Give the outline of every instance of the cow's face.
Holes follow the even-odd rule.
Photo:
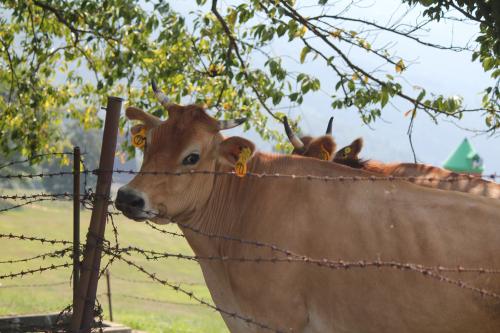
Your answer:
[[[361,137],[355,140],[349,145],[344,147],[335,153],[334,161],[338,163],[342,163],[352,161],[360,161],[359,154],[362,149],[363,145],[363,141]]]
[[[243,148],[249,148],[252,154],[255,148],[252,142],[239,137],[224,138],[218,131],[239,125],[244,120],[230,121],[219,121],[209,116],[201,106],[193,105],[185,106],[167,104],[169,117],[165,122],[136,108],[128,108],[126,112],[128,118],[142,122],[132,128],[133,134],[145,128],[146,138],[143,163],[140,172],[146,174],[139,174],[128,184],[119,189],[116,201],[116,207],[128,217],[138,221],[149,219],[158,223],[168,223],[170,219],[183,220],[187,218],[206,203],[211,193],[214,180],[213,174],[203,174],[199,173],[187,174],[191,171],[215,171],[217,164],[221,170],[231,170],[237,161]]]
[[[285,131],[294,148],[291,154],[299,155],[329,161],[333,160],[336,145],[331,134],[331,125],[333,118],[330,119],[327,130],[326,135],[315,138],[308,136],[301,137],[300,139],[294,134],[290,127],[285,116],[284,123]]]

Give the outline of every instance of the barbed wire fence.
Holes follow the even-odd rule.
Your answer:
[[[132,283],[155,283],[166,286],[190,298],[193,303],[182,303],[135,295],[130,295],[120,292],[114,296],[161,304],[194,305],[204,306],[223,314],[241,320],[250,325],[254,325],[263,330],[275,332],[285,332],[282,328],[276,328],[244,315],[215,305],[211,302],[199,297],[187,288],[190,284],[172,282],[151,272],[131,259],[133,253],[137,254],[149,261],[156,261],[169,258],[194,262],[209,261],[265,263],[298,263],[317,266],[332,270],[363,269],[370,268],[408,271],[476,293],[484,297],[500,299],[500,295],[490,291],[472,286],[461,280],[450,278],[442,274],[451,272],[455,273],[500,274],[500,270],[491,268],[451,267],[440,266],[436,267],[426,267],[418,264],[376,260],[344,261],[340,260],[334,261],[327,258],[312,258],[280,247],[255,240],[240,239],[229,236],[206,232],[170,219],[171,222],[207,238],[215,238],[271,250],[274,255],[269,257],[253,257],[201,256],[164,252],[132,246],[122,246],[119,242],[119,231],[112,217],[120,214],[118,210],[112,209],[107,212],[107,218],[112,227],[113,240],[102,239],[102,251],[109,259],[98,275],[102,277],[114,261],[118,261],[145,275],[150,280],[135,280],[112,276],[115,279]],[[59,249],[24,258],[1,260],[0,264],[10,264],[55,258],[71,258],[73,241],[18,234],[0,234],[0,239],[13,239],[23,241],[37,242],[53,246],[66,246]],[[15,202],[12,206],[2,209],[1,213],[43,201],[73,201],[74,194],[66,192],[63,193],[45,193],[0,195],[0,199]],[[275,174],[257,174],[249,173],[248,177],[267,178],[286,178],[305,181],[339,182],[350,181],[379,181],[414,180],[416,177],[324,177]],[[201,174],[236,177],[233,172],[199,172],[177,173],[152,172],[146,173],[127,170],[91,170],[83,169],[81,174],[122,173],[145,176],[169,175],[177,177],[195,174]],[[20,279],[26,276],[71,267],[70,261],[60,264],[42,265],[38,268],[22,270],[8,274],[0,275],[0,280],[11,279]],[[41,173],[27,174],[0,175],[4,179],[16,179],[42,177],[73,176],[73,172],[46,174]],[[93,209],[95,200],[99,197],[91,188],[85,187],[85,192],[80,194],[80,204],[87,209]],[[1,285],[0,288],[43,288],[67,284],[67,282],[59,281],[53,283],[39,284],[21,284]],[[148,227],[164,236],[184,238],[184,234],[164,229],[150,222],[145,222]],[[108,206],[113,207],[114,203],[108,195],[106,198]],[[20,329],[33,330],[34,326],[27,326]],[[102,306],[97,312],[102,318]],[[493,174],[489,178],[496,179],[499,175]],[[156,215],[156,217],[169,218],[166,216]],[[454,181],[455,177],[444,181]],[[102,322],[97,326],[102,328]]]
[[[260,320],[218,305],[195,294],[190,288],[192,282],[179,283],[160,276],[138,263],[136,255],[150,263],[170,258],[185,262],[199,262],[211,261],[259,264],[264,263],[279,265],[309,265],[332,271],[381,269],[408,272],[489,298],[500,300],[500,295],[493,291],[477,287],[461,279],[448,277],[445,273],[500,275],[500,268],[490,267],[451,267],[443,266],[429,267],[420,264],[365,258],[355,261],[333,260],[329,258],[316,258],[258,240],[238,238],[234,236],[207,232],[164,215],[147,211],[150,216],[164,219],[202,237],[270,250],[270,256],[202,256],[165,252],[128,245],[122,245],[118,227],[113,218],[122,214],[116,210],[108,188],[104,190],[99,188],[99,177],[106,177],[110,186],[112,174],[126,174],[143,177],[154,176],[188,177],[194,175],[237,177],[235,172],[201,171],[177,172],[147,172],[113,169],[114,152],[106,151],[103,144],[103,152],[111,161],[111,165],[88,169],[76,155],[76,151],[39,154],[32,158],[8,162],[0,165],[0,171],[8,166],[32,162],[36,159],[49,158],[74,154],[74,171],[0,174],[0,179],[10,181],[51,177],[75,177],[74,193],[21,193],[0,195],[0,199],[13,204],[0,210],[1,214],[44,201],[74,201],[75,221],[81,207],[91,210],[103,224],[95,229],[89,228],[86,245],[80,245],[79,236],[74,235],[73,240],[56,239],[35,235],[0,233],[0,238],[26,242],[37,242],[57,249],[22,258],[1,258],[0,264],[4,265],[43,261],[39,267],[20,270],[0,275],[0,282],[9,279],[17,281],[8,285],[0,285],[0,289],[5,288],[42,288],[62,286],[68,282],[56,281],[52,283],[26,284],[19,283],[24,277],[73,267],[73,303],[62,310],[51,327],[16,326],[17,331],[39,330],[44,331],[72,331],[86,332],[92,329],[103,331],[103,310],[97,296],[108,296],[108,301],[111,305],[110,278],[129,283],[149,283],[167,287],[188,297],[192,302],[177,305],[198,305],[216,311],[220,314],[243,322],[264,331],[277,332],[288,332],[284,327],[275,327]],[[246,176],[264,180],[282,178],[296,181],[327,182],[344,182],[411,181],[419,180],[447,182],[477,178],[469,175],[455,175],[442,179],[434,177],[422,177],[366,176],[360,177],[303,175],[248,172]],[[116,261],[145,276],[144,280],[129,279],[106,273]],[[88,288],[82,292],[82,276],[91,272],[99,279],[105,276],[108,280],[108,293],[97,294],[97,289],[91,290],[92,279],[88,276]],[[165,237],[185,238],[184,234],[162,228],[150,222],[146,222],[147,227]],[[148,302],[176,304],[165,300],[117,292],[115,296]],[[91,304],[91,328],[83,324],[87,304]],[[96,189],[88,187],[87,178],[90,174],[99,176]],[[104,236],[105,224],[110,224],[112,237],[108,240]],[[44,260],[50,259],[68,260],[57,264],[43,265]],[[74,317],[78,309],[82,318],[75,331]],[[84,175],[83,193],[80,193],[79,176]],[[492,180],[500,178],[496,173],[482,177]],[[95,257],[88,265],[84,264],[90,253]],[[101,258],[108,260],[101,267]],[[108,137],[105,124],[104,140]],[[76,308],[77,301],[83,302]],[[80,276],[75,280],[75,272]]]

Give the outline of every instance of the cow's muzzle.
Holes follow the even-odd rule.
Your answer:
[[[137,221],[143,221],[155,217],[156,215],[155,211],[148,207],[147,198],[144,193],[138,191],[132,188],[127,186],[122,186],[118,191],[115,203],[116,208],[122,212],[127,217]]]

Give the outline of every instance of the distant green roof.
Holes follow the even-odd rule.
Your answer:
[[[455,151],[451,155],[446,161],[443,166],[447,170],[463,173],[469,173],[480,174],[484,171],[483,164],[483,160],[477,153],[467,138],[465,138]]]

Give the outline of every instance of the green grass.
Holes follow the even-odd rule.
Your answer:
[[[110,269],[114,321],[146,332],[227,332],[221,316],[209,308],[198,304],[184,295],[158,283],[128,282],[119,278],[148,281],[148,277],[136,269],[121,262],[114,262]],[[71,268],[64,268],[17,278],[0,280],[0,315],[57,312],[71,303],[72,292],[71,285]],[[48,238],[72,240],[72,205],[68,202],[49,202],[37,203],[22,208],[0,213],[0,233],[15,233]],[[119,232],[119,242],[122,247],[130,245],[142,248],[175,253],[193,254],[184,238],[168,236],[153,230],[143,223],[137,223],[120,216],[114,218]],[[160,278],[175,283],[184,283],[183,288],[192,291],[201,298],[211,301],[209,292],[204,283],[201,271],[197,263],[190,261],[175,259],[166,259],[150,262],[134,254],[129,258]],[[17,240],[0,239],[0,261],[28,257],[63,248],[64,246]],[[71,261],[70,257],[50,258],[34,260],[27,263],[0,264],[0,275]],[[105,319],[109,319],[104,277],[99,281],[98,298],[104,309]],[[81,239],[84,240],[90,218],[90,211],[82,211]],[[63,282],[62,286],[28,287],[29,284],[43,284]],[[126,296],[149,298],[164,301],[161,303],[131,298]],[[107,225],[107,239],[112,240],[111,226]],[[174,225],[165,227],[171,231],[179,231]],[[24,285],[24,287],[8,287],[14,285]],[[105,257],[103,263],[110,259]]]

